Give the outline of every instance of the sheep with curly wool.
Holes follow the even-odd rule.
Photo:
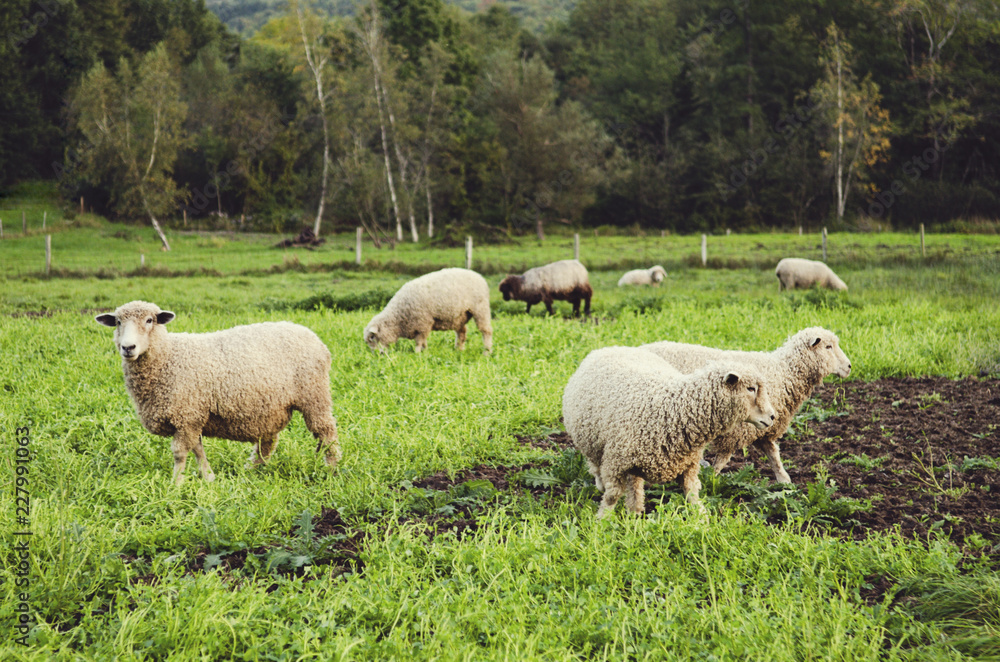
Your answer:
[[[531,306],[538,303],[544,303],[549,314],[554,314],[553,300],[564,300],[573,304],[573,315],[579,315],[581,301],[585,302],[585,315],[589,315],[593,291],[590,284],[587,269],[577,260],[563,260],[546,265],[530,269],[521,275],[508,275],[500,284],[499,288],[505,301],[518,300],[526,302],[526,312],[530,313]]]
[[[715,453],[714,468],[716,473],[721,472],[736,451],[753,445],[765,454],[777,481],[781,483],[790,483],[791,479],[782,465],[778,440],[784,435],[793,417],[818,384],[831,373],[846,379],[851,371],[851,362],[840,347],[838,337],[830,331],[820,327],[812,327],[800,331],[789,338],[782,346],[771,352],[756,352],[721,350],[697,345],[666,341],[642,345],[640,349],[653,353],[683,373],[690,373],[701,368],[711,361],[725,361],[734,367],[751,366],[760,371],[765,380],[777,417],[773,425],[763,430],[750,425],[739,425],[715,440],[711,448]]]
[[[452,330],[456,332],[456,349],[464,349],[467,335],[466,326],[470,319],[474,319],[483,339],[484,353],[490,353],[492,346],[492,334],[489,286],[483,277],[474,271],[458,268],[447,268],[426,274],[404,284],[390,300],[382,311],[373,317],[364,330],[364,340],[373,351],[384,353],[386,347],[393,344],[400,338],[415,339],[417,353],[426,349],[428,336],[432,330]]]
[[[647,269],[637,269],[626,272],[618,281],[618,287],[629,285],[652,285],[657,286],[663,281],[667,274],[664,268],[660,264]]]
[[[748,364],[735,369],[724,362],[716,362],[691,375],[684,375],[663,360],[642,349],[630,347],[608,347],[593,351],[584,359],[565,387],[562,401],[564,422],[575,446],[585,457],[598,489],[605,492],[597,514],[600,519],[613,510],[621,495],[625,494],[627,507],[638,514],[644,512],[644,481],[664,482],[680,476],[684,494],[689,502],[698,503],[701,484],[698,475],[705,445],[742,422],[764,429],[771,425],[775,417],[760,374]]]
[[[114,341],[122,360],[125,384],[143,426],[152,434],[173,437],[174,481],[181,484],[188,452],[193,452],[206,482],[215,478],[203,450],[202,435],[256,444],[249,462],[265,463],[295,410],[302,412],[306,425],[318,441],[316,452],[325,449],[325,462],[333,468],[341,458],[336,422],[332,414],[329,374],[331,355],[324,343],[307,327],[287,322],[256,323],[208,333],[168,333],[166,326],[176,315],[145,301],[131,301],[112,312],[95,316],[96,322],[115,328]]]
[[[775,273],[779,281],[779,292],[783,289],[807,289],[814,286],[824,287],[834,290],[846,291],[849,287],[832,270],[828,265],[823,262],[799,258],[783,258],[776,266]]]

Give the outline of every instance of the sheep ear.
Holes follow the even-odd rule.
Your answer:
[[[156,320],[158,324],[164,325],[170,322],[175,318],[175,313],[168,311],[163,311],[156,315]]]
[[[726,375],[725,380],[726,384],[731,387],[735,387],[741,378],[737,373],[731,372]]]
[[[810,345],[810,347],[814,348],[818,346],[822,341],[822,338],[817,337]]]
[[[117,322],[115,315],[107,313],[105,314],[97,315],[95,318],[96,321],[101,324],[110,327],[115,327]]]

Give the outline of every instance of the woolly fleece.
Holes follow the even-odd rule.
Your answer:
[[[783,258],[776,267],[775,273],[779,281],[779,292],[783,289],[807,289],[815,285],[835,290],[847,291],[848,287],[824,262],[797,258]]]
[[[330,392],[331,353],[317,335],[306,327],[288,322],[257,323],[209,333],[169,333],[165,326],[175,315],[151,303],[136,300],[119,307],[113,314],[98,315],[95,319],[102,324],[115,327],[114,340],[121,356],[126,387],[144,427],[154,435],[173,436],[174,480],[181,483],[188,451],[195,453],[204,480],[215,479],[205,455],[201,437],[206,436],[255,443],[250,462],[265,463],[295,409],[302,412],[307,427],[318,440],[317,451],[325,447],[326,463],[333,468],[341,457]]]
[[[667,275],[665,270],[660,264],[647,269],[639,269],[628,271],[622,276],[618,282],[619,287],[630,285],[658,285]]]
[[[474,271],[458,268],[448,268],[426,274],[404,284],[381,311],[364,328],[364,341],[375,351],[384,352],[386,347],[393,344],[400,338],[415,339],[417,353],[427,348],[427,337],[432,330],[454,330],[456,334],[456,349],[464,349],[467,334],[466,325],[473,318],[482,335],[485,353],[490,353],[492,346],[492,332],[489,296],[489,286],[483,277]]]
[[[587,269],[577,260],[563,260],[546,265],[530,269],[521,275],[509,275],[501,283],[499,288],[506,302],[512,299],[527,302],[526,312],[530,313],[531,306],[538,303],[544,303],[549,314],[554,314],[553,300],[564,300],[573,304],[573,315],[579,314],[581,300],[585,301],[585,315],[589,315],[593,291],[590,284]]]
[[[705,446],[717,436],[744,422],[767,427],[775,416],[763,386],[763,378],[750,365],[734,370],[722,363],[714,363],[691,375],[683,375],[663,360],[642,349],[627,347],[608,347],[591,352],[571,377],[563,393],[563,415],[566,428],[578,450],[585,456],[597,487],[605,492],[597,516],[601,518],[612,511],[620,496],[625,493],[627,507],[638,514],[644,512],[644,481],[664,482],[681,476],[683,490],[688,501],[698,503],[700,486],[698,474]]]
[[[737,368],[747,365],[755,367],[765,379],[768,392],[777,415],[774,425],[763,431],[748,425],[740,425],[713,442],[712,449],[716,453],[714,467],[717,474],[728,464],[733,453],[752,444],[766,454],[777,482],[790,483],[790,479],[781,462],[778,441],[785,433],[793,417],[805,400],[809,398],[815,386],[821,383],[826,376],[833,373],[845,379],[851,372],[851,362],[840,347],[838,337],[830,331],[820,327],[811,327],[800,331],[786,340],[784,344],[772,352],[751,352],[722,350],[696,345],[665,341],[644,345],[640,348],[653,353],[682,372],[689,373],[701,368],[711,361],[724,361]]]

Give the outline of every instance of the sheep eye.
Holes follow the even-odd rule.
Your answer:
[[[756,390],[756,388],[751,386],[752,387],[748,387],[748,391],[753,392],[757,391]]]
[[[153,320],[151,319],[153,318],[148,318],[146,321],[147,324],[151,324]]]
[[[828,345],[827,344],[826,349],[832,349],[833,347],[832,345]]]

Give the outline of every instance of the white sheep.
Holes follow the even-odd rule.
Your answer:
[[[778,441],[785,433],[795,414],[814,389],[829,373],[845,378],[851,373],[851,362],[840,347],[838,336],[821,327],[811,327],[798,332],[786,340],[782,346],[771,352],[751,352],[722,350],[696,345],[665,341],[644,345],[640,348],[653,353],[684,373],[689,373],[701,368],[709,362],[724,361],[735,367],[754,366],[764,378],[777,417],[774,424],[764,431],[749,425],[739,425],[713,442],[712,449],[716,453],[714,468],[716,473],[721,472],[735,452],[752,444],[766,455],[778,483],[790,483],[791,479],[782,465]]]
[[[705,446],[717,436],[744,422],[762,428],[770,426],[775,417],[760,375],[750,365],[735,369],[719,361],[691,375],[683,375],[667,363],[642,349],[629,347],[609,347],[590,352],[570,379],[563,393],[563,419],[575,446],[585,457],[598,489],[605,492],[597,514],[600,519],[611,511],[624,492],[628,508],[638,513],[644,512],[644,481],[665,482],[680,475],[684,494],[689,502],[698,503],[701,484],[698,475]]]
[[[637,269],[626,272],[618,281],[618,287],[629,285],[653,285],[658,286],[667,274],[664,268],[660,264],[647,269]]]
[[[144,427],[152,434],[173,437],[174,481],[181,484],[188,452],[195,453],[203,479],[210,482],[215,478],[203,450],[201,435],[254,443],[250,463],[265,463],[295,410],[301,411],[308,428],[318,440],[317,452],[324,447],[326,463],[333,468],[341,457],[336,422],[332,414],[329,374],[331,355],[324,343],[307,327],[287,322],[252,324],[209,333],[168,333],[166,326],[176,315],[145,301],[133,301],[95,319],[101,324],[115,328],[114,341],[121,357],[126,387]]]
[[[427,348],[427,338],[432,330],[454,330],[456,334],[456,349],[464,349],[467,334],[466,325],[473,317],[482,335],[485,353],[490,353],[492,346],[492,332],[489,296],[489,286],[483,277],[474,271],[458,268],[447,268],[426,274],[404,284],[392,298],[381,312],[374,316],[364,329],[364,340],[372,350],[382,353],[400,338],[415,339],[417,353]]]
[[[581,300],[585,301],[585,315],[589,315],[593,291],[590,284],[587,269],[577,260],[563,260],[546,265],[530,269],[521,275],[508,275],[500,284],[499,288],[506,302],[512,299],[523,301],[527,304],[526,312],[530,313],[531,306],[542,301],[550,315],[554,313],[553,300],[564,300],[573,304],[573,315],[579,314]]]
[[[848,289],[847,285],[836,275],[828,265],[823,262],[797,258],[783,258],[776,266],[775,273],[779,281],[779,292],[783,289],[807,289],[813,286],[825,287],[830,289],[844,291]]]

